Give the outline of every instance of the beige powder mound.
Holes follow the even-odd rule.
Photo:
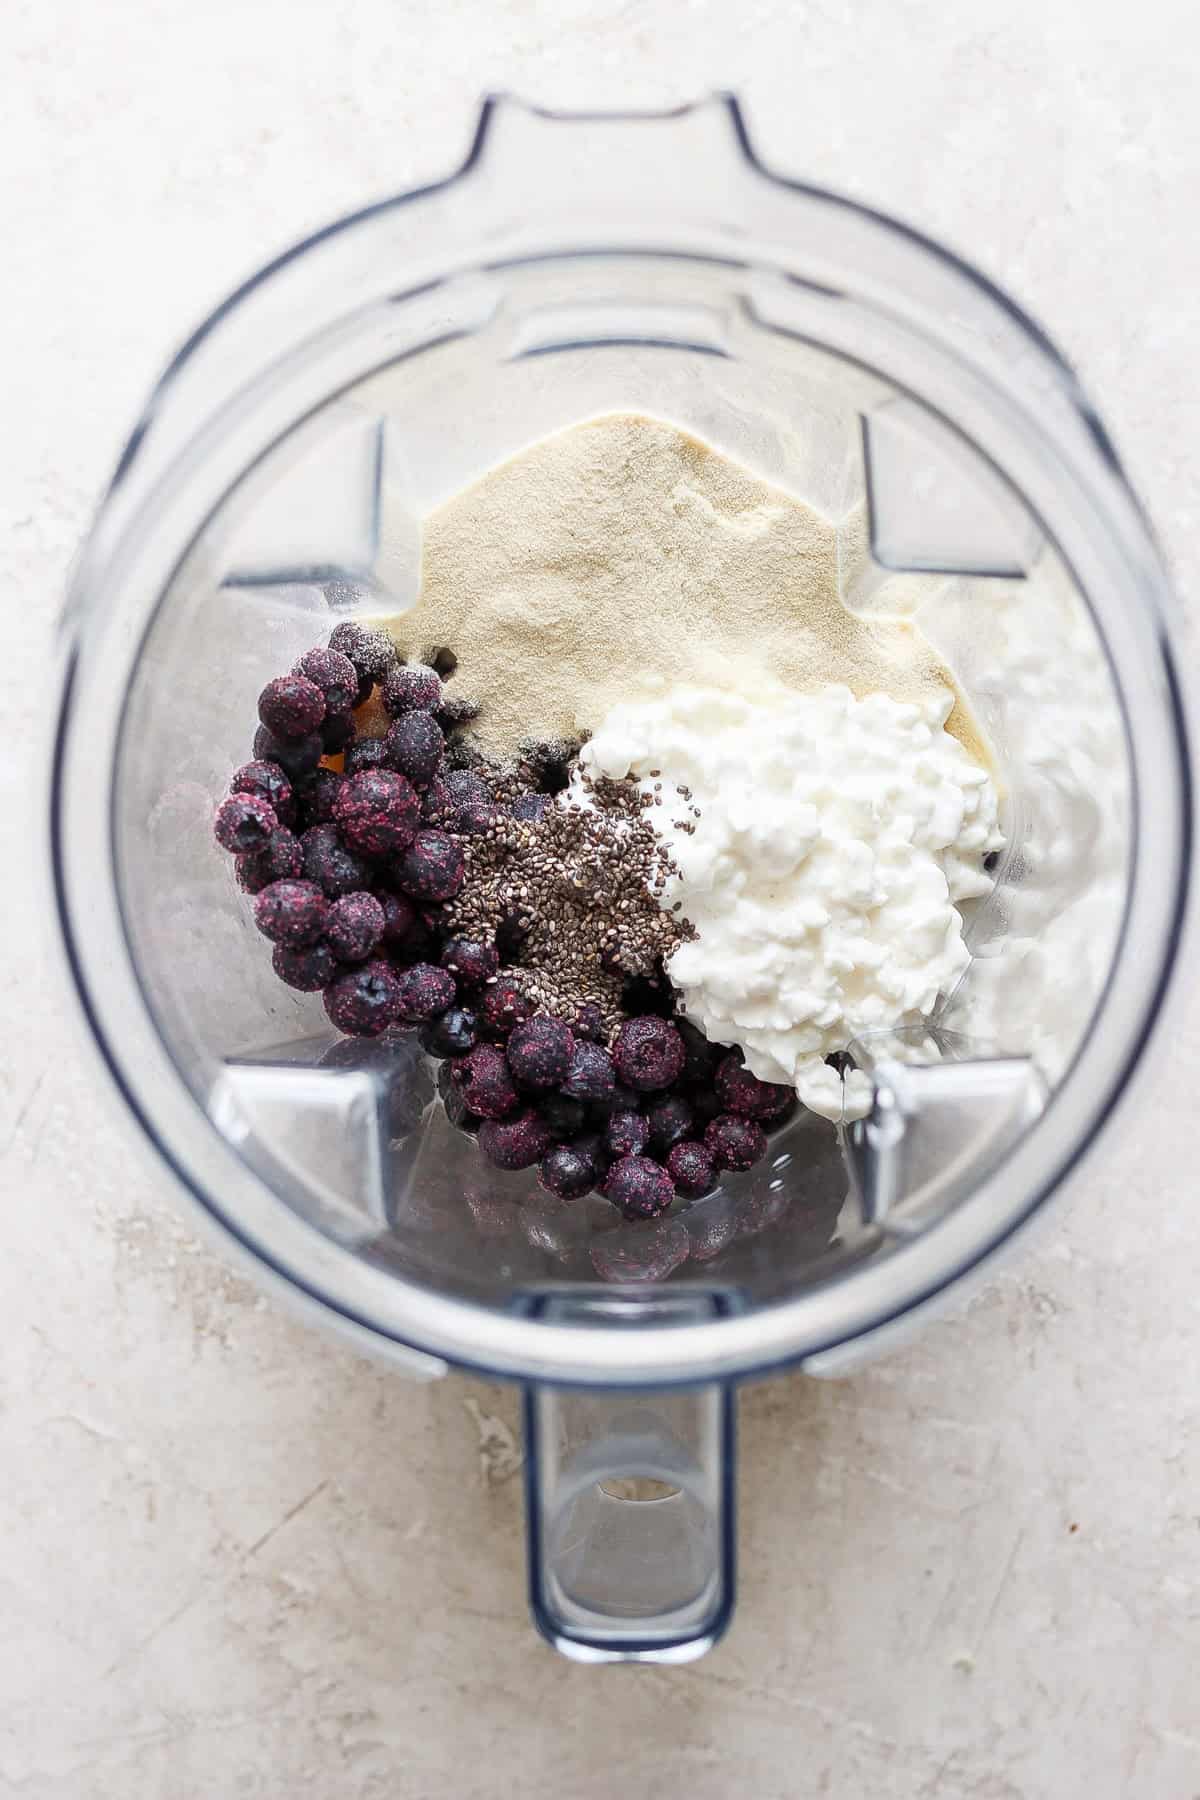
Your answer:
[[[527,736],[557,737],[596,727],[615,703],[651,694],[664,680],[742,687],[769,676],[801,691],[843,681],[858,697],[880,689],[898,698],[928,698],[941,686],[957,696],[947,727],[982,761],[983,750],[952,677],[914,626],[902,620],[857,619],[837,599],[837,534],[832,522],[697,438],[668,423],[639,414],[615,414],[584,422],[532,445],[433,511],[425,522],[420,596],[412,610],[385,623],[407,656],[447,645],[459,659],[451,686],[481,702],[476,734],[486,748],[503,754]]]

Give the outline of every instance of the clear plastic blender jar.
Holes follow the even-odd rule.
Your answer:
[[[269,266],[203,325],[163,377],[133,433],[81,558],[62,625],[63,674],[53,778],[52,850],[61,932],[89,1026],[127,1105],[195,1205],[262,1275],[410,1375],[434,1377],[453,1361],[526,1384],[532,1594],[539,1626],[580,1659],[684,1659],[716,1639],[732,1605],[732,1383],[789,1363],[828,1373],[907,1326],[1039,1210],[1111,1113],[1139,1060],[1173,972],[1189,877],[1190,768],[1174,659],[1178,617],[1151,537],[1098,421],[1065,365],[1029,320],[962,263],[887,218],[761,168],[731,100],[660,116],[568,119],[492,101],[458,174],[350,217]],[[864,615],[913,617],[956,674],[998,757],[1007,844],[993,893],[969,920],[972,967],[929,1025],[940,1059],[914,1063],[903,1033],[882,1033],[850,1051],[874,1085],[870,1117],[843,1131],[805,1114],[774,1139],[767,1163],[652,1225],[623,1225],[603,1199],[557,1204],[525,1177],[491,1171],[445,1120],[425,1057],[407,1040],[384,1056],[335,1037],[319,1001],[280,986],[211,832],[211,810],[246,751],[259,688],[348,614],[402,611],[418,590],[422,517],[431,506],[541,434],[617,408],[649,412],[686,426],[817,508],[836,530],[843,603]]]

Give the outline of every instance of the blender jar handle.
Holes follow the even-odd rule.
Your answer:
[[[731,1388],[714,1385],[659,1390],[528,1388],[525,1402],[529,1573],[531,1606],[537,1627],[554,1647],[576,1661],[686,1662],[703,1654],[720,1638],[732,1614],[735,1587],[734,1410]]]

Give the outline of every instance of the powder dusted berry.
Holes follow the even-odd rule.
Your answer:
[[[366,960],[377,948],[382,938],[384,922],[384,910],[378,899],[370,893],[359,891],[341,896],[330,906],[325,927],[325,938],[335,956],[342,962],[352,963]]]
[[[606,1154],[613,1159],[637,1155],[646,1147],[649,1137],[649,1125],[644,1117],[633,1111],[613,1112],[607,1119],[601,1139]]]
[[[429,963],[419,962],[397,974],[398,1016],[408,1023],[421,1023],[432,1019],[453,1005],[456,995],[455,981],[447,972]]]
[[[398,661],[398,653],[391,639],[382,631],[368,627],[356,621],[350,620],[338,625],[330,635],[328,648],[346,657],[355,669],[361,683],[365,680],[373,683],[382,679]]]
[[[362,889],[368,880],[367,864],[343,845],[336,824],[316,825],[304,832],[300,840],[305,878],[316,882],[331,899]]]
[[[266,849],[272,835],[279,827],[279,821],[273,807],[264,800],[250,794],[239,793],[228,796],[217,808],[214,819],[214,834],[221,847],[236,855],[250,854]]]
[[[617,1161],[609,1172],[604,1185],[604,1193],[627,1219],[647,1219],[656,1217],[670,1206],[675,1196],[673,1183],[667,1171],[649,1158],[638,1155],[627,1155]]]
[[[712,1188],[715,1177],[712,1158],[703,1144],[692,1139],[674,1144],[667,1156],[666,1163],[667,1171],[678,1193],[685,1198],[699,1198]]]
[[[479,1116],[471,1112],[461,1092],[451,1087],[443,1095],[443,1103],[448,1120],[455,1129],[470,1137],[476,1137],[482,1121]],[[441,1067],[450,1067],[448,1062]]]
[[[350,1036],[375,1037],[400,1017],[398,977],[387,962],[377,959],[365,963],[338,976],[325,990],[324,1003],[327,1015],[336,1028]]]
[[[509,1116],[520,1107],[520,1099],[502,1051],[493,1045],[481,1044],[454,1064],[451,1078],[470,1110],[481,1117],[496,1120]]]
[[[309,774],[300,778],[294,790],[297,803],[299,829],[304,830],[316,825],[332,822],[334,803],[343,781],[342,775],[326,767],[318,767]]]
[[[715,1168],[742,1171],[749,1169],[765,1155],[768,1147],[765,1133],[757,1123],[735,1114],[723,1113],[711,1121],[705,1130],[704,1143],[712,1158]]]
[[[612,1098],[616,1084],[615,1068],[611,1056],[599,1044],[577,1038],[575,1043],[567,1073],[562,1082],[562,1092],[574,1099],[594,1104],[602,1103]]]
[[[313,944],[295,949],[277,943],[272,954],[272,966],[277,977],[287,985],[301,992],[317,992],[328,986],[338,971],[334,956],[327,943],[319,941]]]
[[[795,1098],[792,1088],[786,1085],[763,1082],[744,1068],[741,1051],[732,1051],[723,1058],[715,1071],[714,1088],[725,1110],[766,1123],[780,1117],[792,1104]]]
[[[447,731],[455,730],[471,722],[478,717],[481,710],[479,703],[461,694],[457,694],[450,690],[445,690],[436,710],[437,722]]]
[[[389,765],[418,785],[424,786],[433,778],[443,760],[445,745],[443,733],[429,712],[415,711],[400,716],[388,730],[384,742]]]
[[[440,959],[443,966],[456,976],[461,984],[472,987],[481,987],[497,975],[500,967],[498,953],[492,945],[463,938],[451,938],[444,947]]]
[[[533,822],[540,820],[550,803],[546,795],[535,793],[527,793],[519,796],[511,805],[511,815],[515,820]]]
[[[247,893],[257,894],[276,881],[300,877],[303,873],[303,860],[300,842],[289,829],[281,826],[271,836],[265,849],[248,855],[238,856],[235,860],[236,878],[240,887]]]
[[[344,654],[334,649],[318,647],[309,651],[297,663],[293,672],[306,678],[319,688],[324,698],[327,716],[346,714],[357,704],[359,677],[354,665]]]
[[[382,696],[385,709],[394,717],[413,711],[434,711],[441,703],[443,690],[440,678],[432,668],[419,663],[398,666],[390,670],[384,679]]]
[[[319,730],[326,716],[325,698],[318,686],[303,676],[294,674],[279,677],[268,683],[259,696],[258,713],[261,722],[276,739],[291,742],[304,738]]]
[[[236,771],[230,782],[230,793],[250,795],[264,801],[273,809],[280,823],[290,827],[295,822],[296,810],[292,785],[286,773],[278,763],[263,758],[246,764]]]
[[[325,751],[319,730],[292,741],[278,737],[265,726],[259,726],[253,741],[254,758],[276,761],[287,773],[293,782],[316,769]]]
[[[407,898],[382,891],[377,891],[376,897],[382,909],[384,921],[381,933],[381,944],[390,949],[402,945],[415,923],[416,913],[414,906]]]
[[[678,1078],[685,1060],[684,1042],[674,1024],[653,1015],[628,1020],[619,1032],[613,1050],[613,1058],[619,1077],[637,1091],[652,1091],[667,1087]]]
[[[497,1121],[486,1120],[480,1127],[478,1138],[480,1149],[498,1167],[508,1170],[519,1170],[529,1168],[538,1163],[551,1147],[550,1133],[544,1122],[533,1108],[528,1108],[514,1118]]]
[[[672,1147],[692,1133],[694,1124],[692,1108],[686,1100],[678,1096],[672,1096],[658,1101],[649,1108],[647,1115],[650,1147],[654,1155],[664,1160]]]
[[[389,769],[368,769],[345,780],[335,800],[334,819],[346,845],[359,854],[375,857],[399,853],[410,844],[418,825],[420,813],[419,801],[415,791],[405,777]]]
[[[531,1018],[534,1012],[533,1004],[508,977],[501,977],[485,989],[479,1004],[481,1025],[486,1035],[494,1039],[506,1040],[515,1028]]]
[[[461,888],[466,870],[463,851],[456,841],[445,832],[429,827],[417,831],[397,866],[398,883],[405,892],[419,899],[442,901],[452,898]]]
[[[255,923],[265,937],[291,948],[300,948],[312,943],[322,935],[328,911],[328,903],[320,887],[309,880],[287,879],[273,883],[256,896],[254,903]]]
[[[419,1041],[428,1054],[437,1057],[455,1057],[468,1055],[478,1043],[478,1023],[476,1013],[468,1008],[452,1006],[422,1027],[419,1034]],[[444,976],[445,971],[437,971]]]
[[[559,1144],[545,1154],[539,1166],[537,1179],[540,1186],[549,1193],[561,1199],[574,1199],[586,1194],[594,1184],[595,1172],[590,1159],[568,1144]]]
[[[557,1140],[573,1139],[584,1127],[586,1120],[586,1112],[582,1103],[572,1099],[559,1092],[552,1092],[539,1096],[537,1103],[538,1110]]]
[[[574,1039],[569,1027],[562,1021],[545,1014],[536,1014],[526,1022],[517,1026],[510,1035],[507,1047],[507,1055],[510,1068],[519,1083],[534,1090],[549,1089],[560,1085],[568,1073],[575,1047]]]
[[[365,737],[356,739],[346,752],[345,771],[347,775],[357,774],[367,769],[391,767],[383,738]]]

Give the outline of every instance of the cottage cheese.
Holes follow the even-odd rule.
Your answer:
[[[830,685],[808,695],[781,689],[753,698],[691,685],[666,689],[659,698],[614,706],[581,753],[585,772],[635,779],[659,801],[649,811],[679,867],[662,896],[664,906],[680,905],[699,935],[674,953],[667,968],[688,1015],[712,1041],[742,1046],[749,1069],[763,1080],[793,1083],[802,1102],[828,1118],[863,1115],[871,1084],[857,1071],[845,1082],[824,1060],[865,1033],[920,1025],[970,962],[958,906],[991,890],[981,859],[1003,843],[990,775],[943,728],[953,699],[901,703],[879,692],[857,700],[847,687]]]

